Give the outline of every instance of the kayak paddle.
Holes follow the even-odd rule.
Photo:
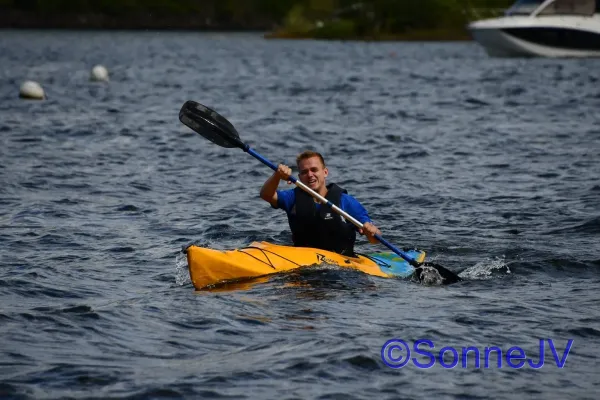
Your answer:
[[[179,114],[179,118],[181,122],[208,140],[222,147],[229,148],[239,148],[248,153],[276,172],[277,166],[259,154],[242,141],[234,126],[225,118],[213,110],[197,102],[189,100],[182,107]],[[453,283],[461,280],[455,273],[443,267],[436,264],[427,263],[423,264],[418,262],[407,254],[394,246],[376,233],[375,238],[418,270],[426,266],[435,268],[446,282],[444,283]],[[290,176],[289,180],[340,215],[360,229],[363,229],[363,224],[316,192],[292,176]]]

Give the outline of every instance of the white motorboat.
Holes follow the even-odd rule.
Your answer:
[[[476,21],[469,24],[468,29],[475,40],[483,47],[490,56],[501,57],[600,57],[600,0],[519,0],[507,11],[503,17]]]

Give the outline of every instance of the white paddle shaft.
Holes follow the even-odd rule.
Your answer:
[[[347,213],[316,192],[311,189],[300,181],[296,179],[294,183],[299,187],[308,193],[315,198],[321,201],[321,203],[329,205],[335,212],[341,215],[346,219],[353,223],[356,226],[361,229],[363,228],[363,224]]]

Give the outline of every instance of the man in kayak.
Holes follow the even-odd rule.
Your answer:
[[[293,238],[294,245],[298,247],[309,247],[332,251],[345,255],[353,256],[357,229],[352,223],[347,221],[328,207],[322,205],[310,195],[300,188],[285,190],[278,190],[279,180],[288,181],[292,173],[291,169],[287,165],[280,164],[277,170],[263,185],[260,192],[261,198],[270,203],[273,208],[279,208],[286,211]],[[362,223],[364,227],[358,232],[365,235],[371,243],[377,243],[374,234],[382,235],[379,229],[372,223],[366,210],[356,199],[334,183],[326,184],[328,171],[321,153],[306,151],[297,156],[296,160],[299,173],[298,177],[301,182]]]

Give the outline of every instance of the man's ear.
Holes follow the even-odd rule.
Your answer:
[[[327,177],[328,175],[328,169],[326,166],[324,169],[324,176]]]

